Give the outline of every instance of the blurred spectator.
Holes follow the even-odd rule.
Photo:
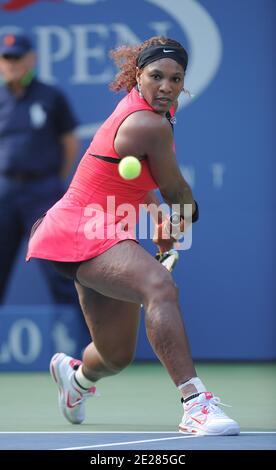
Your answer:
[[[65,180],[70,172],[78,153],[79,143],[74,131],[77,122],[68,102],[61,91],[54,87],[43,83],[36,78],[34,70],[36,57],[29,37],[21,34],[6,34],[0,41],[0,73],[2,81],[0,88],[0,218],[1,222],[0,241],[0,257],[1,261],[0,278],[0,302],[3,302],[13,265],[20,245],[24,237],[29,235],[33,223],[61,197],[65,190]],[[46,263],[40,263],[46,277],[54,302],[59,303],[71,303],[77,301],[73,283],[60,276]]]

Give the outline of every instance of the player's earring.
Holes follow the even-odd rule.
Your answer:
[[[143,97],[141,89],[141,86],[139,82],[138,81],[137,86],[140,98],[144,98]]]

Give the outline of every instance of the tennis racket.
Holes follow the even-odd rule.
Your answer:
[[[173,249],[170,250],[163,253],[159,252],[155,255],[155,259],[161,263],[169,272],[172,272],[179,258],[179,254],[177,250]]]

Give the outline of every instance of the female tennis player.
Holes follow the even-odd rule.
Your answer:
[[[192,206],[192,222],[198,219],[198,207],[191,190],[180,171],[175,156],[171,118],[184,85],[184,78],[188,60],[187,52],[181,44],[172,39],[158,36],[149,39],[137,46],[122,46],[111,53],[119,71],[111,86],[114,91],[126,90],[127,94],[119,103],[114,111],[98,130],[80,163],[65,196],[53,206],[34,228],[29,244],[27,260],[33,257],[50,260],[61,273],[74,280],[82,310],[93,341],[86,347],[81,362],[62,353],[55,354],[50,363],[51,374],[59,389],[59,405],[66,419],[72,423],[82,423],[85,417],[84,401],[95,394],[95,383],[102,378],[118,373],[133,361],[139,323],[140,305],[144,305],[147,336],[153,349],[180,392],[184,409],[184,415],[179,427],[180,432],[219,435],[239,434],[239,425],[225,414],[218,405],[220,400],[207,390],[195,370],[179,308],[177,288],[170,273],[136,241],[133,228],[137,220],[139,204],[159,206],[160,202],[154,191],[158,187],[164,200],[170,206],[178,203],[180,207],[179,219],[184,219],[184,205]],[[142,172],[135,180],[123,181],[118,172],[118,161],[128,155],[134,155],[141,160]],[[165,237],[157,216],[154,240],[162,253],[174,247],[175,237]],[[132,215],[125,224],[124,213],[120,208],[130,206]],[[110,197],[113,197],[116,216],[110,214]],[[171,228],[170,220],[161,221],[162,227]]]

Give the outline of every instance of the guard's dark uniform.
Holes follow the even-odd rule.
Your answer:
[[[1,223],[0,238],[0,301],[4,295],[7,282],[20,244],[24,236],[29,236],[33,223],[59,199],[65,193],[63,183],[58,175],[62,165],[62,150],[60,144],[60,136],[71,131],[76,127],[77,122],[63,94],[55,88],[33,79],[26,89],[25,94],[19,98],[15,97],[6,86],[0,86],[0,219]],[[42,263],[55,302],[62,303],[72,302],[75,298],[75,289],[67,280],[57,275],[53,269],[48,267],[47,263]]]

